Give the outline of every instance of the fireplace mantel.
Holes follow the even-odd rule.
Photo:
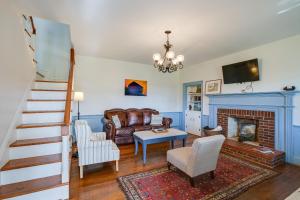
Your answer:
[[[275,149],[286,152],[286,161],[294,164],[293,146],[294,146],[292,137],[293,109],[294,108],[293,101],[293,96],[298,93],[300,93],[300,91],[292,91],[288,92],[280,91],[276,91],[272,92],[266,92],[244,93],[219,94],[213,95],[207,95],[209,99],[209,127],[217,127],[217,113],[218,109],[234,109],[247,110],[262,111],[275,112]]]

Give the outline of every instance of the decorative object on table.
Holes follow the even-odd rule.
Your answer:
[[[151,130],[155,133],[168,133],[168,130],[164,128],[154,128]]]
[[[130,175],[122,176],[118,178],[120,185],[128,200],[160,199],[205,199],[226,200],[233,199],[238,196],[251,187],[268,179],[278,174],[271,170],[224,154],[220,154],[218,162],[215,177],[216,178],[212,181],[208,174],[204,174],[197,179],[196,187],[191,187],[185,174],[174,168],[168,169],[167,167],[154,169],[146,172],[142,172]]]
[[[222,132],[223,128],[220,126],[215,127],[217,128],[210,128],[207,126],[203,128],[204,132],[206,136],[210,136],[222,134]]]
[[[206,81],[205,88],[205,94],[219,94],[221,93],[222,79],[216,79],[218,80],[214,80]]]
[[[158,68],[158,71],[161,72],[165,73],[167,72],[171,73],[183,68],[184,55],[178,55],[176,58],[174,51],[170,51],[173,45],[169,43],[169,34],[171,34],[171,32],[170,30],[166,30],[165,33],[167,36],[167,40],[165,44],[164,43],[165,52],[162,57],[160,53],[156,53],[153,55],[154,65],[155,68]]]
[[[275,152],[270,148],[268,147],[260,146],[262,147],[254,148],[254,149],[260,152],[266,154],[270,154]]]
[[[78,102],[84,101],[84,93],[82,92],[74,92],[74,101],[77,101],[78,107],[78,112],[77,115],[78,113],[77,117],[79,121],[80,118],[80,103]]]
[[[288,85],[284,87],[283,90],[288,91],[293,91],[297,88],[294,86]]]
[[[205,137],[199,138],[193,141],[192,147],[185,147],[173,149],[167,151],[167,159],[169,170],[171,165],[172,165],[179,169],[189,176],[191,185],[194,187],[195,185],[195,179],[199,176],[206,173],[210,173],[212,179],[216,178],[215,177],[215,172],[220,151],[225,140],[225,137],[222,135],[214,135],[216,136]]]
[[[147,96],[147,81],[141,80],[139,80],[125,79],[125,95],[130,96]]]
[[[77,145],[79,156],[78,164],[80,168],[80,178],[83,178],[83,167],[87,165],[112,161],[116,161],[116,171],[118,171],[118,163],[120,156],[120,152],[118,148],[115,143],[111,140],[106,140],[106,132],[93,133],[88,125],[87,121],[83,120],[75,120],[75,130],[77,141]]]

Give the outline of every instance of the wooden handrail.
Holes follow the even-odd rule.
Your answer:
[[[75,51],[73,47],[70,51],[70,65],[68,81],[67,87],[66,102],[65,107],[64,122],[65,126],[69,126],[71,123],[71,104],[72,98],[73,82],[74,74],[75,56]],[[64,130],[62,133],[65,132]],[[65,135],[64,133],[63,135]]]
[[[30,18],[30,20],[32,28],[32,34],[36,34],[36,29],[34,24],[33,17],[32,16],[28,17]]]

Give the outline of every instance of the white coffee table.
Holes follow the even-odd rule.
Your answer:
[[[146,157],[147,145],[150,144],[154,144],[169,141],[171,142],[171,148],[174,148],[174,141],[177,140],[182,140],[183,142],[183,146],[185,146],[186,139],[188,134],[186,132],[173,128],[169,128],[171,129],[166,129],[169,131],[165,133],[155,133],[151,130],[135,132],[133,135],[135,143],[135,155],[137,155],[138,151],[138,143],[140,143],[142,144],[143,152],[143,161],[145,165],[146,163]]]

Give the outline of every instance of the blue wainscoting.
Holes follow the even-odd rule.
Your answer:
[[[275,113],[275,149],[283,151],[286,153],[286,158],[287,162],[296,164],[300,164],[300,150],[295,141],[300,141],[300,135],[295,133],[299,130],[297,126],[296,128],[292,126],[293,118],[293,96],[300,91],[294,91],[292,92],[272,92],[250,93],[221,94],[215,95],[208,95],[209,99],[209,126],[213,127],[217,126],[217,112],[219,108],[232,109],[255,110],[270,111]]]
[[[300,164],[300,126],[298,126],[294,125],[293,128],[293,141],[292,139],[293,145],[293,151],[294,159],[294,163],[299,164]]]
[[[88,120],[87,121],[93,132],[101,132],[103,129],[103,125],[102,118],[103,120],[103,115],[80,115],[80,119],[84,120]],[[173,119],[173,122],[171,126],[174,128],[177,128],[183,130],[182,112],[161,112],[160,114],[165,117],[168,117]],[[72,118],[73,124],[73,133],[75,133],[74,126],[74,122],[77,118],[77,116],[73,116]],[[73,134],[74,136],[76,135],[74,134]]]

